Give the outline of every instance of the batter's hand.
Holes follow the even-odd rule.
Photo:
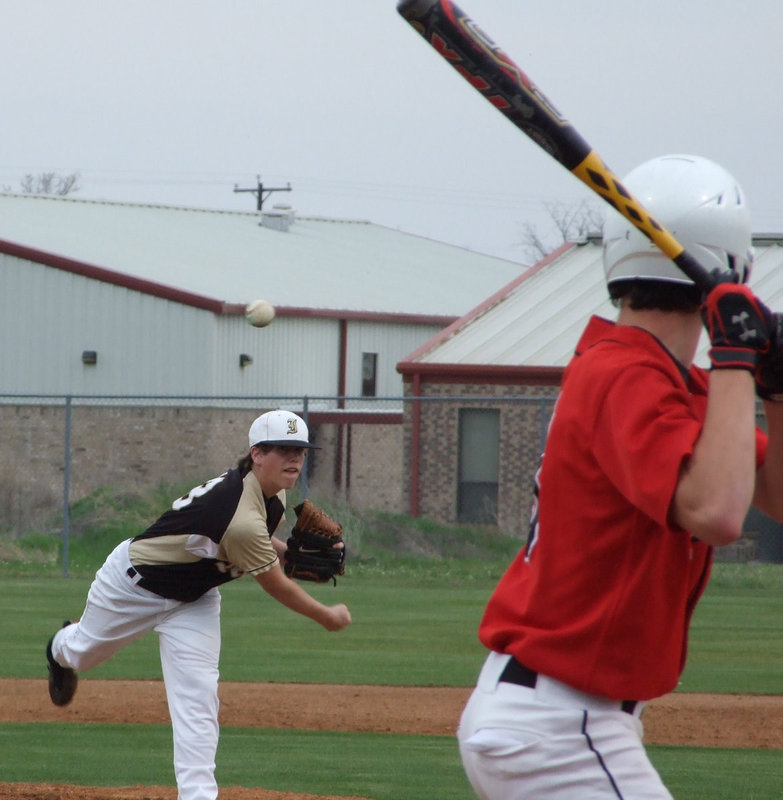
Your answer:
[[[762,356],[759,360],[758,366],[755,372],[756,391],[758,396],[765,400],[775,402],[783,402],[783,316],[775,312],[772,316],[775,323],[769,352]]]
[[[329,607],[330,616],[322,623],[323,627],[332,632],[339,631],[347,627],[351,622],[351,614],[345,604],[339,604]]]
[[[702,318],[709,335],[712,346],[709,355],[713,369],[745,369],[755,373],[761,357],[770,351],[770,345],[776,326],[772,313],[753,293],[750,288],[742,284],[722,283],[709,293],[701,309]]]

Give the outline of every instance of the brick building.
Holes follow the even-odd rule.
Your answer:
[[[591,314],[613,319],[617,314],[607,297],[601,260],[601,237],[592,237],[583,242],[566,244],[429,340],[398,365],[409,401],[405,405],[405,502],[410,513],[446,522],[475,522],[492,524],[509,533],[525,533],[530,513],[533,479],[544,444],[545,432],[564,369]],[[783,307],[783,236],[754,236],[756,255],[751,284],[772,309]],[[696,361],[705,366],[708,342],[703,336]]]

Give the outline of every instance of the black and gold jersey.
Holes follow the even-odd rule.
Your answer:
[[[284,520],[285,491],[266,499],[255,476],[251,471],[243,477],[237,469],[232,469],[197,487],[178,499],[145,531],[131,541],[129,553],[133,569],[140,575],[139,586],[169,599],[193,601],[212,588],[247,573],[257,575],[275,567],[279,562],[270,537]]]

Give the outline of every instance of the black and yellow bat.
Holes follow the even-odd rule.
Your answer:
[[[396,9],[434,48],[469,83],[518,128],[638,228],[698,286],[706,293],[720,282],[720,278],[705,268],[665,229],[623,185],[601,158],[519,67],[451,0],[400,0]]]

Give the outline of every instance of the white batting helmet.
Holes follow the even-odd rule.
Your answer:
[[[628,174],[622,182],[651,214],[660,223],[708,270],[732,271],[742,283],[748,280],[753,259],[749,210],[742,190],[735,179],[721,166],[705,158],[691,155],[666,155],[643,163]],[[603,262],[607,284],[630,279],[653,280],[692,285],[692,281],[642,233],[619,213],[609,211],[603,233]]]

